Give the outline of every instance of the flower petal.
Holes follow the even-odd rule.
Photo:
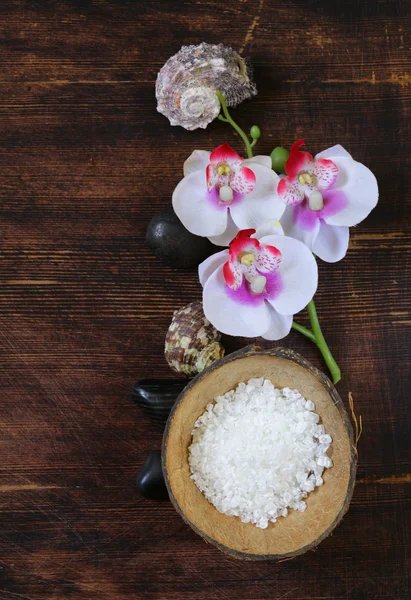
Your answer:
[[[255,228],[269,220],[275,221],[280,219],[285,209],[285,204],[280,200],[275,192],[278,178],[274,171],[255,163],[253,170],[256,176],[256,182],[253,191],[247,194],[237,203],[233,204],[230,208],[231,214],[235,223],[240,229]]]
[[[255,233],[255,229],[250,229],[246,230],[239,231],[237,235],[230,244],[229,255],[230,253],[230,259],[233,260],[237,259],[240,253],[245,252],[252,252],[259,247],[259,242],[255,239],[249,237]]]
[[[204,287],[205,284],[208,279],[217,268],[221,266],[229,259],[229,255],[228,250],[225,250],[214,254],[210,256],[199,265],[198,270],[200,284]]]
[[[282,281],[282,288],[279,294],[273,300],[267,299],[270,303],[279,314],[286,315],[295,314],[304,308],[312,298],[317,288],[318,280],[318,271],[316,262],[312,253],[306,245],[299,241],[285,236],[267,236],[260,240],[260,244],[272,245],[278,248],[282,255],[282,260],[277,271],[281,277]]]
[[[223,264],[223,271],[224,279],[226,283],[232,290],[236,291],[242,285],[243,281],[243,273],[240,264],[237,260],[233,261],[229,260]]]
[[[324,205],[323,209],[319,211],[320,217],[327,221],[330,218],[344,210],[349,204],[348,200],[344,192],[340,190],[329,190],[323,193]]]
[[[321,221],[319,233],[313,245],[313,252],[320,258],[326,262],[333,263],[343,259],[348,249],[349,239],[349,228],[344,226],[335,226],[329,225],[325,222]]]
[[[242,162],[242,165],[252,168],[253,164],[257,163],[270,169],[272,169],[272,161],[270,156],[262,155],[258,155],[251,158],[247,159]]]
[[[257,228],[256,233],[251,236],[257,238],[255,239],[260,239],[265,236],[270,235],[284,235],[284,231],[279,221],[266,221],[265,223]]]
[[[209,278],[204,286],[203,295],[203,309],[206,317],[217,329],[223,333],[234,336],[256,337],[261,335],[270,329],[271,323],[271,316],[266,302],[262,301],[260,305],[241,303],[237,302],[227,293],[227,289],[223,274],[223,267],[219,267]]]
[[[246,166],[242,166],[236,169],[230,183],[233,190],[238,193],[243,195],[251,193],[255,186],[256,182],[256,177],[253,170]]]
[[[315,161],[314,165],[313,174],[315,175],[317,182],[316,182],[318,187],[324,190],[331,188],[335,183],[337,179],[338,173],[338,167],[333,161],[326,159],[321,158]]]
[[[202,150],[194,150],[190,156],[186,160],[184,164],[184,176],[186,176],[193,172],[200,170],[206,171],[205,170],[210,161],[210,152]]]
[[[270,329],[265,332],[262,337],[268,340],[278,340],[283,338],[288,335],[291,329],[293,319],[292,315],[281,315],[268,303],[271,317],[271,322]]]
[[[340,145],[338,144],[323,151],[319,153],[315,156],[315,159],[331,159],[339,157],[352,158],[350,154]]]
[[[313,231],[316,227],[318,222],[321,211],[316,211],[311,209],[309,205],[309,201],[305,198],[302,203],[294,207],[294,215],[296,226],[305,231]]]
[[[255,254],[256,258],[255,262],[255,266],[259,272],[263,273],[267,273],[271,272],[276,269],[281,262],[282,258],[281,253],[276,246],[270,245],[263,245],[261,244],[259,248],[256,249]]]
[[[342,158],[332,158],[339,168],[339,173],[334,189],[323,194],[326,200],[331,195],[341,192],[345,195],[346,205],[339,212],[335,212],[331,215],[324,214],[324,219],[329,225],[346,226],[352,226],[356,225],[365,219],[378,202],[378,186],[377,181],[373,173],[363,164],[343,156]]]
[[[282,202],[283,202],[287,205],[293,206],[299,204],[304,198],[304,188],[295,177],[284,177],[278,182],[277,193]]]
[[[214,203],[210,202],[207,196],[208,192],[206,187],[205,174],[201,171],[196,171],[182,179],[173,192],[172,201],[173,207],[176,214],[183,224],[191,233],[205,237],[217,235],[221,235],[227,227],[227,208]]]
[[[290,154],[288,159],[286,163],[285,170],[286,174],[290,177],[296,177],[300,172],[300,171],[308,169],[312,162],[313,162],[313,158],[311,154],[307,152],[301,151],[298,149],[304,144],[304,140],[297,140],[292,146],[290,150]]]
[[[210,163],[215,164],[222,162],[226,162],[230,165],[237,162],[242,161],[242,159],[235,150],[232,149],[230,145],[226,142],[215,149],[211,152],[210,157]]]
[[[226,230],[221,235],[217,236],[210,236],[209,239],[212,243],[218,246],[229,246],[230,242],[235,238],[239,230],[239,229],[235,224],[231,216],[230,208],[228,209],[228,213],[227,226]]]
[[[207,191],[211,191],[213,187],[217,184],[219,178],[215,168],[210,162],[206,167],[205,171],[206,179]]]
[[[310,211],[313,213],[316,220],[313,228],[302,228],[300,224],[301,222],[301,215],[299,210],[300,206],[287,206],[285,211],[280,221],[285,235],[299,240],[312,250],[314,242],[318,234],[320,227],[320,219],[316,216],[314,211]]]

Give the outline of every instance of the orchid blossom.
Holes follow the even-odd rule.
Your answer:
[[[364,165],[355,161],[340,144],[330,148],[313,157],[310,153],[299,150],[305,140],[298,140],[292,147],[285,169],[287,175],[279,181],[277,190],[278,196],[287,206],[281,220],[285,234],[303,242],[324,261],[332,263],[341,260],[347,252],[349,240],[349,227],[356,225],[366,218],[378,202],[378,185],[373,173]]]
[[[315,260],[308,247],[301,243],[297,246],[284,233],[282,225],[266,213],[258,226],[258,230],[250,235],[239,234],[229,251],[225,250],[207,259],[199,268],[200,281],[203,286],[204,309],[210,320],[227,333],[250,336],[262,335],[268,339],[278,339],[285,336],[292,327],[317,345],[330,372],[333,382],[337,383],[341,378],[341,372],[327,344],[321,329],[312,295],[317,285],[317,269]],[[243,140],[246,148],[248,159],[253,159],[253,149],[261,134],[260,128],[255,125],[250,128],[250,139],[230,115],[224,97],[220,92],[216,92],[221,105],[220,120],[231,125]],[[292,314],[303,307],[305,301],[311,325],[309,329],[292,320]],[[234,236],[238,228],[229,215],[225,237],[230,233]],[[299,270],[299,264],[307,266],[307,270]],[[297,284],[300,277],[302,286],[300,292]],[[293,295],[286,293],[295,286]],[[297,247],[301,250],[291,259]],[[310,282],[314,289],[309,294]]]
[[[311,252],[302,242],[280,235],[272,235],[263,237],[259,240],[249,237],[255,233],[254,229],[240,231],[231,243],[230,248],[211,256],[199,266],[199,276],[203,289],[203,307],[205,316],[218,330],[229,335],[251,337],[261,336],[269,340],[277,340],[286,336],[290,331],[293,320],[293,314],[303,309],[312,298],[317,288],[318,276],[316,262]]]
[[[271,160],[269,156],[258,156],[244,160],[226,142],[211,152],[196,149],[184,163],[184,178],[174,190],[172,201],[175,212],[183,224],[191,233],[208,238],[217,245],[227,246],[240,229],[255,228],[269,220],[278,221],[282,215],[286,207],[276,194],[278,176],[271,168]]]

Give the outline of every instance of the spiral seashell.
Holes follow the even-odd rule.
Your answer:
[[[165,358],[173,371],[192,377],[202,371],[216,361],[224,356],[225,351],[220,342],[221,335],[206,318],[203,312],[202,303],[198,301],[190,304],[175,312],[165,339]]]
[[[235,106],[258,93],[252,80],[251,67],[240,55],[231,48],[222,44],[214,45],[203,42],[199,45],[183,46],[178,53],[173,56],[167,61],[158,74],[156,84],[157,110],[168,118],[172,125],[179,125],[189,130],[200,128],[206,128],[209,123],[217,117],[220,111],[220,104],[215,92],[220,91],[223,95],[228,106]]]

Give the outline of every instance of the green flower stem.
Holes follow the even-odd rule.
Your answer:
[[[316,344],[321,352],[325,362],[331,374],[334,385],[339,382],[341,378],[341,371],[333,357],[323,335],[319,322],[315,305],[314,300],[311,300],[307,306],[307,309],[312,329],[312,333],[314,334]]]
[[[299,332],[305,336],[313,342],[316,343],[316,339],[315,336],[312,331],[308,329],[294,321],[292,323],[292,328]]]
[[[252,146],[247,136],[243,130],[239,127],[231,117],[228,110],[224,97],[221,93],[217,91],[216,94],[219,100],[224,116],[219,115],[219,119],[225,122],[228,122],[240,136],[243,140],[246,147],[248,158],[252,158],[253,156]]]
[[[253,148],[255,146],[258,140],[256,139],[255,139],[251,142],[250,147]]]

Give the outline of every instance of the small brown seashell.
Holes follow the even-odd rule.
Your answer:
[[[184,374],[191,378],[224,356],[225,351],[220,342],[221,334],[206,318],[200,301],[195,301],[175,312],[165,339],[165,358],[173,371]]]

